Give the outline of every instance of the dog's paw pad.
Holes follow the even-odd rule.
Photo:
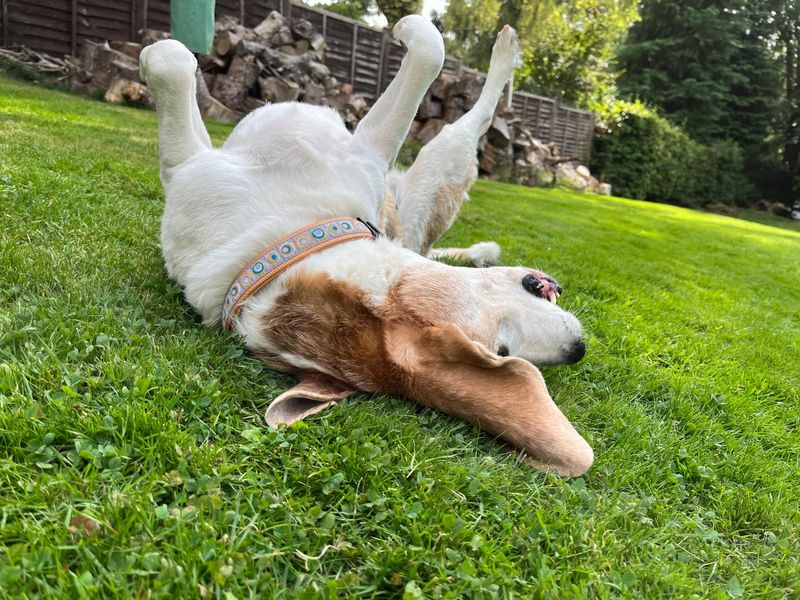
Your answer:
[[[148,84],[162,81],[169,82],[174,78],[184,74],[193,78],[197,65],[197,61],[193,54],[180,42],[170,39],[159,41],[142,49],[140,56],[140,75]]]
[[[473,245],[468,248],[468,254],[470,262],[476,267],[484,267],[493,266],[499,263],[501,251],[500,246],[494,242],[482,242]]]
[[[521,50],[517,35],[516,30],[507,24],[498,34],[492,52],[491,62],[497,64],[498,68],[502,66],[506,69],[512,70],[518,66],[521,61]]]

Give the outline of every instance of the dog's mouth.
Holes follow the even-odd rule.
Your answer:
[[[556,305],[558,297],[563,293],[563,289],[554,278],[543,272],[531,269],[529,274],[524,277],[522,281],[523,287],[530,293],[537,297],[542,298]]]

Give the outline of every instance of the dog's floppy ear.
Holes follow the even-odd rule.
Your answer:
[[[482,345],[472,341],[454,324],[426,327],[398,320],[387,327],[386,346],[391,359],[407,374],[407,395],[421,403],[476,424],[489,433],[497,435],[528,454],[534,466],[555,472],[563,476],[579,476],[588,470],[593,461],[593,450],[572,426],[550,397],[540,372],[533,365],[519,358],[497,356]]]
[[[311,415],[318,413],[341,400],[353,394],[356,390],[347,384],[327,375],[320,373],[304,373],[299,376],[298,384],[274,399],[267,409],[265,416],[266,423],[273,428],[281,424],[290,425]]]

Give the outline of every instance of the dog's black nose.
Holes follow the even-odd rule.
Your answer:
[[[578,341],[568,354],[566,360],[567,364],[574,364],[580,361],[584,356],[586,351],[586,347],[583,341]]]

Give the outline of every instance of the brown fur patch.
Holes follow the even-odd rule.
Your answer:
[[[592,451],[552,401],[539,371],[519,358],[500,358],[481,345],[472,341],[453,323],[433,324],[442,317],[438,305],[410,313],[404,308],[413,304],[413,284],[397,285],[389,295],[387,308],[371,307],[364,293],[353,285],[333,280],[325,274],[313,274],[300,271],[291,281],[263,322],[264,332],[282,351],[301,356],[319,365],[341,382],[358,389],[406,397],[479,425],[491,434],[499,436],[529,453],[538,464],[564,475],[579,475],[589,468],[593,459]]]
[[[404,242],[403,229],[397,209],[395,200],[391,193],[387,190],[385,193],[384,202],[381,208],[379,217],[380,221],[380,228],[389,238]]]
[[[322,366],[337,378],[361,390],[402,395],[403,391],[395,382],[401,377],[388,357],[384,345],[384,320],[370,307],[363,292],[351,284],[335,281],[326,275],[300,272],[287,283],[286,292],[277,299],[275,305],[263,322],[263,330],[282,351],[300,356]]]

